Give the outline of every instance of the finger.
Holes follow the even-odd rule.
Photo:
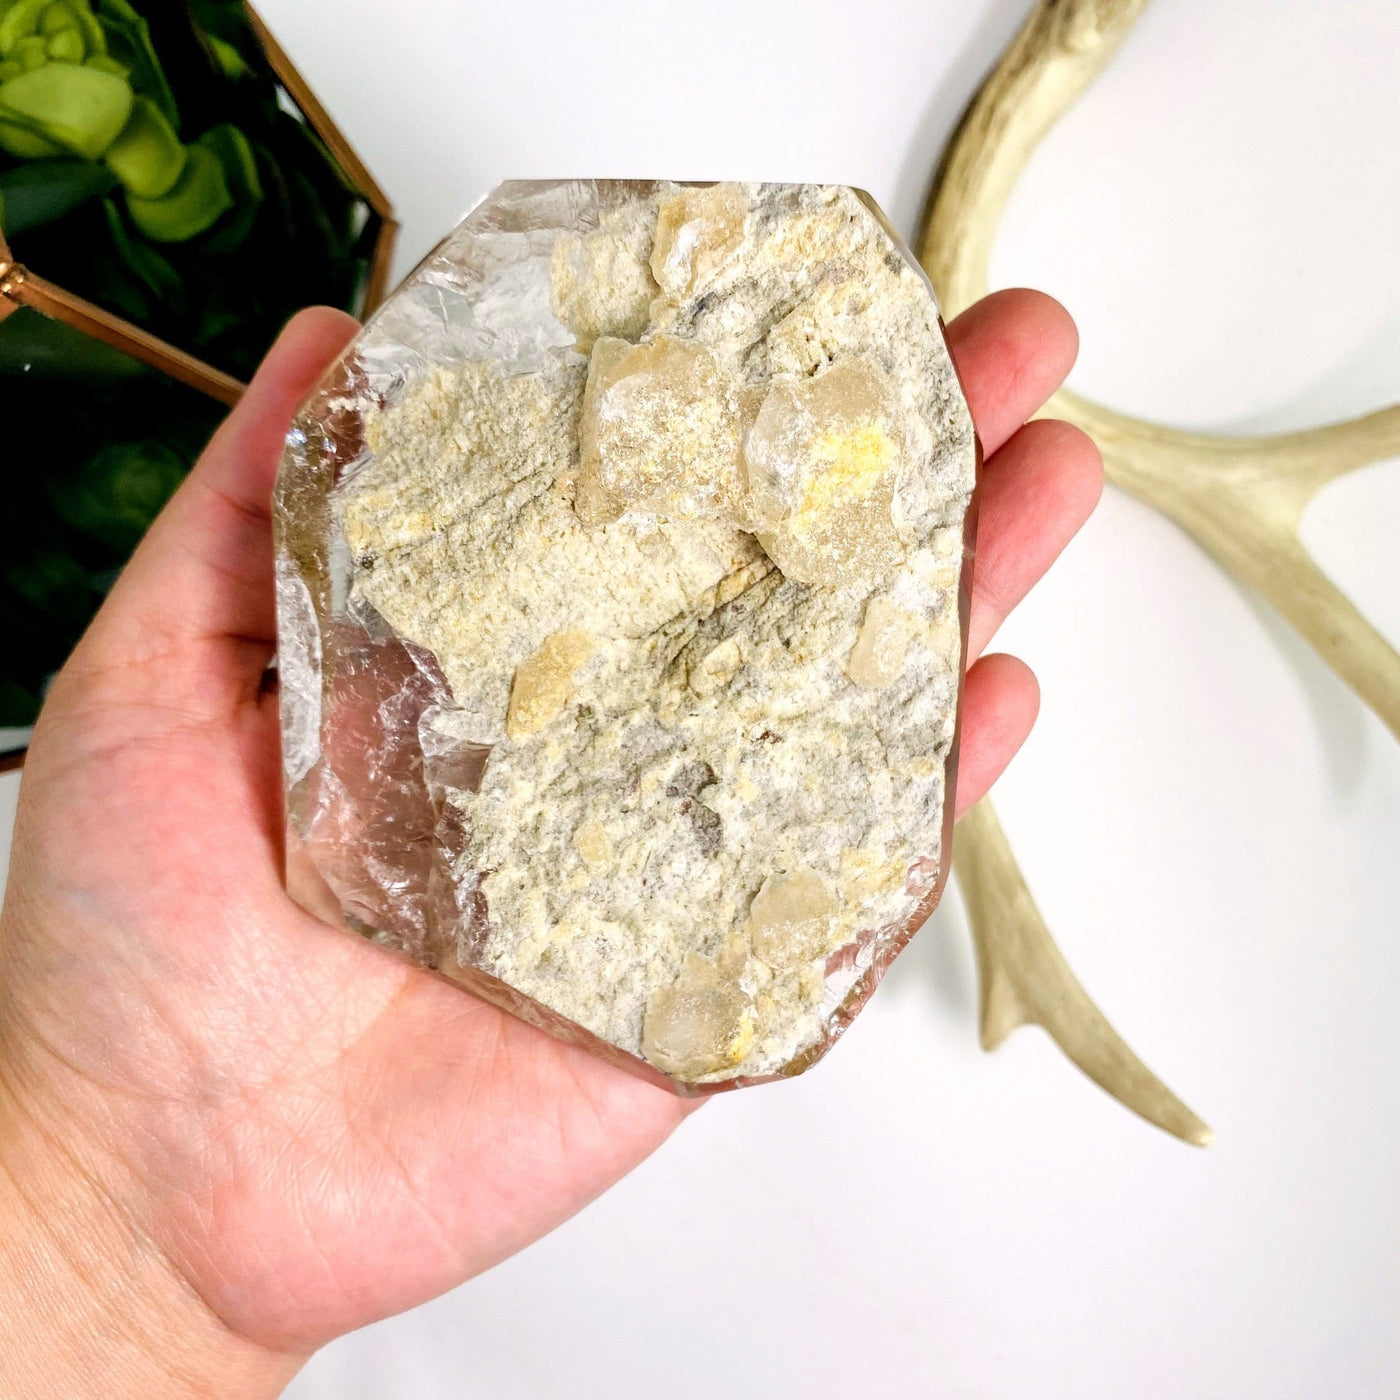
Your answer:
[[[1007,654],[987,655],[968,671],[965,682],[955,801],[955,818],[960,818],[986,794],[1029,735],[1039,709],[1039,686],[1033,673],[1022,661]]]
[[[1059,303],[1037,291],[1013,289],[990,294],[957,317],[947,328],[948,341],[985,453],[990,456],[1045,403],[1066,377],[1077,355],[1079,335],[1071,318]]]
[[[259,368],[242,399],[216,433],[189,478],[200,498],[212,497],[216,510],[226,504],[269,520],[272,489],[287,427],[296,409],[360,327],[352,316],[330,307],[310,307],[290,319]]]
[[[166,607],[167,623],[194,635],[225,634],[271,640],[273,633],[270,514],[272,489],[286,431],[294,412],[359,326],[345,313],[321,307],[307,309],[289,322],[261,365],[243,397],[214,436],[185,483],[156,522],[128,572],[133,595],[140,589],[140,602],[152,602],[157,589],[169,604],[171,591],[182,583],[187,587],[178,609]]]
[[[968,656],[975,661],[1010,612],[1042,576],[1089,517],[1102,494],[1103,468],[1100,452],[1088,436],[1068,423],[1047,419],[1026,424],[986,463],[981,489],[973,577]]]
[[[244,394],[136,551],[80,649],[79,663],[101,669],[116,668],[137,679],[144,661],[159,662],[159,687],[173,701],[189,690],[217,703],[256,688],[274,638],[270,496],[285,434],[295,409],[358,328],[353,318],[327,307],[300,312],[285,328]]]

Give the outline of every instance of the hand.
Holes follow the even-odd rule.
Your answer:
[[[261,684],[274,639],[269,498],[282,437],[293,409],[356,328],[344,315],[320,309],[299,315],[140,548],[46,700],[25,770],[0,933],[0,1273],[10,1382],[25,1394],[274,1395],[317,1344],[434,1295],[501,1260],[565,1219],[644,1158],[677,1126],[691,1105],[544,1034],[297,908],[280,886],[281,795],[275,698]],[[1097,451],[1076,429],[1049,420],[1021,426],[1067,374],[1077,348],[1074,327],[1058,304],[1031,292],[994,295],[956,320],[948,332],[987,454],[970,633],[973,658],[1092,510],[1102,483]],[[984,656],[967,675],[958,811],[980,798],[1027,735],[1038,705],[1033,675],[1010,656]]]

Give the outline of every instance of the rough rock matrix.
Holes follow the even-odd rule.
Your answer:
[[[977,446],[927,282],[863,195],[833,186],[566,182],[505,185],[480,207],[371,322],[294,429],[279,486],[279,591],[292,888],[302,901],[465,981],[560,1034],[576,1026],[685,1086],[715,1086],[802,1069],[836,1037],[940,881],[963,658],[961,583]]]

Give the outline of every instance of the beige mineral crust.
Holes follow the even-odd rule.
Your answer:
[[[928,288],[860,195],[839,186],[615,186],[595,220],[560,232],[547,258],[552,313],[573,338],[524,372],[481,356],[422,369],[388,405],[366,412],[367,462],[339,491],[336,511],[353,564],[352,599],[435,659],[454,702],[453,734],[490,749],[477,790],[447,790],[467,839],[453,869],[465,907],[484,900],[485,925],[462,930],[457,956],[682,1082],[773,1075],[820,1043],[871,942],[908,920],[941,864],[946,771],[963,662],[958,611],[964,517],[975,481],[974,437]]]

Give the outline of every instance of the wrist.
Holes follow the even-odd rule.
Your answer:
[[[4,1356],[5,1400],[50,1400],[63,1395],[102,1395],[107,1400],[218,1396],[233,1400],[258,1400],[279,1395],[304,1358],[271,1351],[234,1334],[220,1322],[142,1229],[140,1197],[122,1178],[116,1163],[44,1120],[30,1098],[20,1099],[0,1062],[0,1299],[0,1355]]]

